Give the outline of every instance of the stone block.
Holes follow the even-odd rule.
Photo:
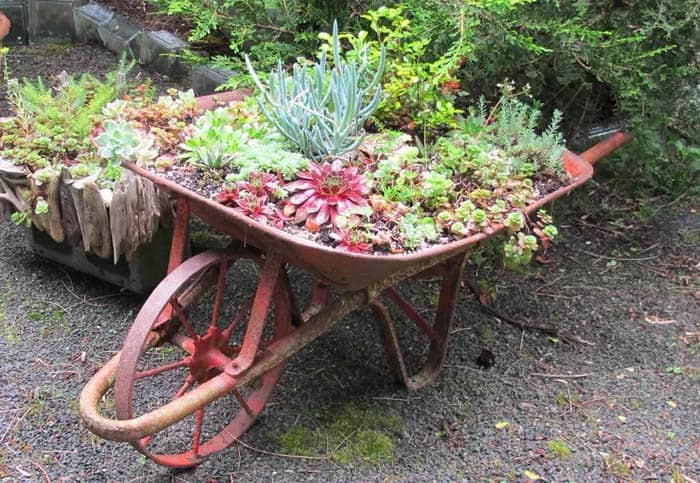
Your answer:
[[[148,31],[144,32],[140,45],[139,59],[141,63],[148,64],[156,71],[175,79],[181,78],[187,74],[189,65],[184,61],[178,58],[174,55],[189,47],[189,44],[178,37],[169,32],[164,30],[158,31]]]
[[[121,56],[123,54],[130,58],[138,58],[140,50],[140,40],[144,31],[139,26],[118,15],[114,15],[112,19],[105,23],[97,26],[98,35],[103,44],[111,51]]]
[[[0,0],[0,10],[7,16],[11,23],[10,31],[3,41],[4,44],[12,45],[15,44],[26,44],[29,40],[29,25],[28,4],[26,0]]]
[[[74,0],[29,0],[29,36],[32,41],[72,41],[75,37],[75,29],[73,15]]]
[[[98,27],[107,24],[114,17],[114,13],[98,3],[89,3],[73,10],[73,13],[76,37],[80,42],[102,42],[98,32]]]
[[[235,72],[230,70],[217,68],[210,65],[196,66],[192,72],[192,87],[196,95],[200,96],[214,93],[219,86],[225,83],[229,79],[238,74]]]
[[[169,254],[170,243],[172,236],[172,230],[161,228],[150,243],[140,247],[129,262],[122,257],[116,265],[111,259],[104,259],[90,253],[86,253],[81,247],[71,246],[66,243],[57,243],[46,234],[32,227],[27,233],[30,249],[38,255],[133,292],[144,294],[149,292],[166,276]]]

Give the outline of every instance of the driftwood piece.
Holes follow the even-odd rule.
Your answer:
[[[87,183],[94,183],[95,177],[88,177],[72,181],[69,186],[69,191],[72,198],[80,229],[82,239],[83,247],[86,252],[90,250],[90,241],[86,234],[86,226],[87,222],[85,214],[84,201],[84,188]]]
[[[12,213],[16,211],[23,212],[29,210],[29,205],[26,200],[25,193],[29,191],[29,182],[27,178],[29,171],[25,168],[21,166],[17,166],[0,157],[0,220],[4,220],[9,219]]]
[[[139,244],[149,243],[152,239],[159,226],[160,210],[156,191],[155,187],[151,181],[137,175],[136,180],[139,192],[139,207],[138,216],[139,222],[138,226],[139,230]]]
[[[115,262],[124,254],[129,261],[139,247],[150,242],[160,225],[161,201],[153,183],[128,171],[124,170],[119,181],[115,185],[111,201],[110,216],[110,224],[113,252]]]
[[[63,243],[65,236],[62,223],[60,193],[61,173],[57,171],[52,173],[44,188],[44,195],[48,205],[48,232],[52,239],[58,243]]]
[[[7,206],[10,212],[15,211],[25,211],[29,209],[29,205],[26,200],[25,196],[25,192],[29,191],[29,187],[18,185],[14,186],[8,183],[5,179],[0,176],[0,200],[4,202],[3,204]]]
[[[123,169],[121,178],[114,186],[110,209],[110,227],[113,251],[114,264],[118,262],[120,256],[126,253],[132,253],[137,249],[131,245],[132,239],[129,235],[133,229],[134,217],[132,204],[129,200],[135,197],[136,186],[133,182],[133,173]]]
[[[5,159],[0,158],[0,177],[12,186],[19,185],[29,186],[29,182],[27,178],[30,173],[24,166],[18,166]]]
[[[60,243],[64,241],[64,233],[61,221],[60,195],[59,191],[60,187],[61,173],[51,168],[45,168],[28,176],[32,192],[42,196],[48,207],[47,213],[37,213],[36,209],[32,212],[31,217],[32,221],[37,228],[48,233],[55,242]]]
[[[61,172],[61,181],[59,189],[59,195],[62,219],[62,224],[65,235],[65,239],[70,246],[77,246],[82,239],[81,230],[70,189],[70,186],[73,182],[71,173],[66,167],[62,167]]]
[[[112,244],[108,212],[99,189],[93,181],[89,181],[84,184],[82,188],[82,217],[79,216],[85,249],[93,252],[101,258],[109,258],[112,254]]]

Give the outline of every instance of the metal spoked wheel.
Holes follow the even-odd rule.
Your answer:
[[[288,282],[281,272],[279,262],[247,254],[207,252],[188,259],[166,277],[150,296],[139,313],[125,340],[114,386],[116,415],[120,420],[131,419],[177,399],[214,377],[226,372],[240,373],[253,364],[269,344],[289,334],[292,329]],[[159,464],[182,468],[195,466],[212,454],[229,446],[249,428],[266,405],[284,367],[283,363],[272,368],[245,386],[234,387],[227,396],[200,407],[188,417],[156,433],[130,443],[138,450]],[[167,331],[169,343],[145,350],[149,336],[155,327]],[[255,296],[235,292],[247,291],[255,281],[243,280],[254,276],[260,267]]]

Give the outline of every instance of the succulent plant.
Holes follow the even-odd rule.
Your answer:
[[[487,221],[487,217],[486,212],[482,209],[475,209],[472,213],[472,218],[473,222],[477,225],[481,225],[483,223]]]
[[[398,223],[400,232],[403,240],[403,244],[407,247],[413,249],[420,247],[424,241],[435,241],[438,237],[438,233],[436,229],[434,220],[430,217],[421,217],[414,213],[407,213]]]
[[[525,219],[522,213],[518,211],[514,211],[509,214],[506,218],[503,223],[510,232],[518,232],[524,227],[525,223]]]
[[[436,171],[428,171],[423,173],[420,192],[423,202],[432,207],[436,207],[448,200],[453,183],[449,176],[444,173]]]
[[[363,175],[359,174],[357,167],[345,167],[339,158],[330,163],[309,163],[310,170],[296,174],[299,180],[288,184],[284,187],[291,195],[288,199],[288,204],[285,210],[285,214],[290,216],[294,213],[294,222],[298,224],[307,221],[307,228],[318,228],[330,221],[331,225],[336,226],[338,215],[354,207],[363,207],[368,205],[367,195],[370,191]]]
[[[301,153],[312,159],[319,159],[328,155],[340,155],[359,147],[364,135],[363,125],[381,100],[381,89],[379,82],[385,65],[386,53],[382,48],[377,70],[370,75],[368,71],[369,63],[366,50],[359,53],[359,65],[354,60],[346,62],[341,55],[337,23],[334,21],[332,41],[333,66],[328,70],[326,50],[321,50],[319,61],[309,68],[305,65],[294,64],[291,77],[286,75],[282,63],[278,61],[277,69],[270,72],[267,88],[261,81],[247,56],[245,60],[249,73],[262,95],[258,99],[260,107],[266,117],[288,141],[294,144]]]
[[[238,183],[238,190],[249,192],[259,196],[264,196],[273,199],[278,199],[286,197],[286,193],[280,186],[278,177],[272,174],[263,172],[251,172],[248,176],[247,180]]]
[[[342,250],[357,253],[365,253],[371,251],[373,244],[367,241],[371,239],[364,230],[353,227],[346,228],[343,228],[329,235],[338,242],[335,248]]]
[[[239,186],[222,190],[215,197],[216,201],[226,206],[233,208],[237,211],[257,221],[275,226],[282,227],[285,217],[277,210],[266,192],[262,190],[256,192],[244,190],[240,187],[245,183],[239,183]]]
[[[269,203],[267,196],[258,196],[253,193],[242,191],[236,203],[237,210],[249,217],[259,222],[267,223],[276,216],[275,208]]]
[[[228,188],[220,191],[215,195],[215,199],[217,202],[226,206],[234,207],[237,206],[237,202],[239,199],[239,190],[236,188]]]
[[[179,146],[182,150],[180,157],[195,166],[203,168],[216,169],[227,167],[230,163],[235,153],[243,149],[249,139],[246,133],[242,130],[234,129],[231,125],[231,116],[227,109],[219,108],[214,110],[208,111],[198,118],[193,127],[191,135]]]
[[[147,162],[151,161],[156,157],[158,153],[154,146],[154,140],[146,134],[135,129],[129,122],[123,121],[106,120],[103,124],[103,131],[93,139],[97,149],[97,155],[107,161],[109,165],[115,167],[119,166],[122,161],[141,162]]]
[[[522,232],[517,234],[517,236],[511,236],[509,240],[504,244],[504,260],[507,268],[514,269],[530,262],[534,253],[538,247],[537,238],[532,235],[526,235]]]
[[[542,230],[543,234],[551,241],[555,240],[558,236],[559,233],[557,228],[555,226],[551,225],[546,225]]]

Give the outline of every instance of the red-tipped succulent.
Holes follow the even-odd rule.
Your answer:
[[[242,191],[246,191],[254,194],[260,197],[264,196],[273,199],[278,198],[281,189],[278,177],[272,174],[264,172],[251,172],[247,180],[238,183],[238,188]]]
[[[236,209],[247,216],[257,221],[266,223],[272,220],[276,217],[276,213],[273,207],[269,204],[266,196],[257,196],[256,194],[244,191],[242,192],[236,204]]]
[[[366,253],[372,250],[372,244],[368,242],[368,236],[364,231],[351,228],[343,228],[332,234],[330,236],[338,242],[336,248],[347,251],[357,253]]]
[[[323,225],[330,221],[333,226],[337,226],[337,216],[353,207],[364,207],[368,205],[367,195],[370,191],[365,177],[358,173],[357,167],[344,167],[342,161],[338,159],[330,163],[310,163],[310,171],[297,173],[298,180],[288,184],[284,187],[291,195],[285,208],[285,215],[294,215],[294,221],[298,224],[306,221],[307,228],[313,228],[317,230]]]
[[[236,188],[231,188],[229,189],[225,189],[217,193],[215,198],[217,202],[227,206],[236,207],[240,196],[240,191]]]

